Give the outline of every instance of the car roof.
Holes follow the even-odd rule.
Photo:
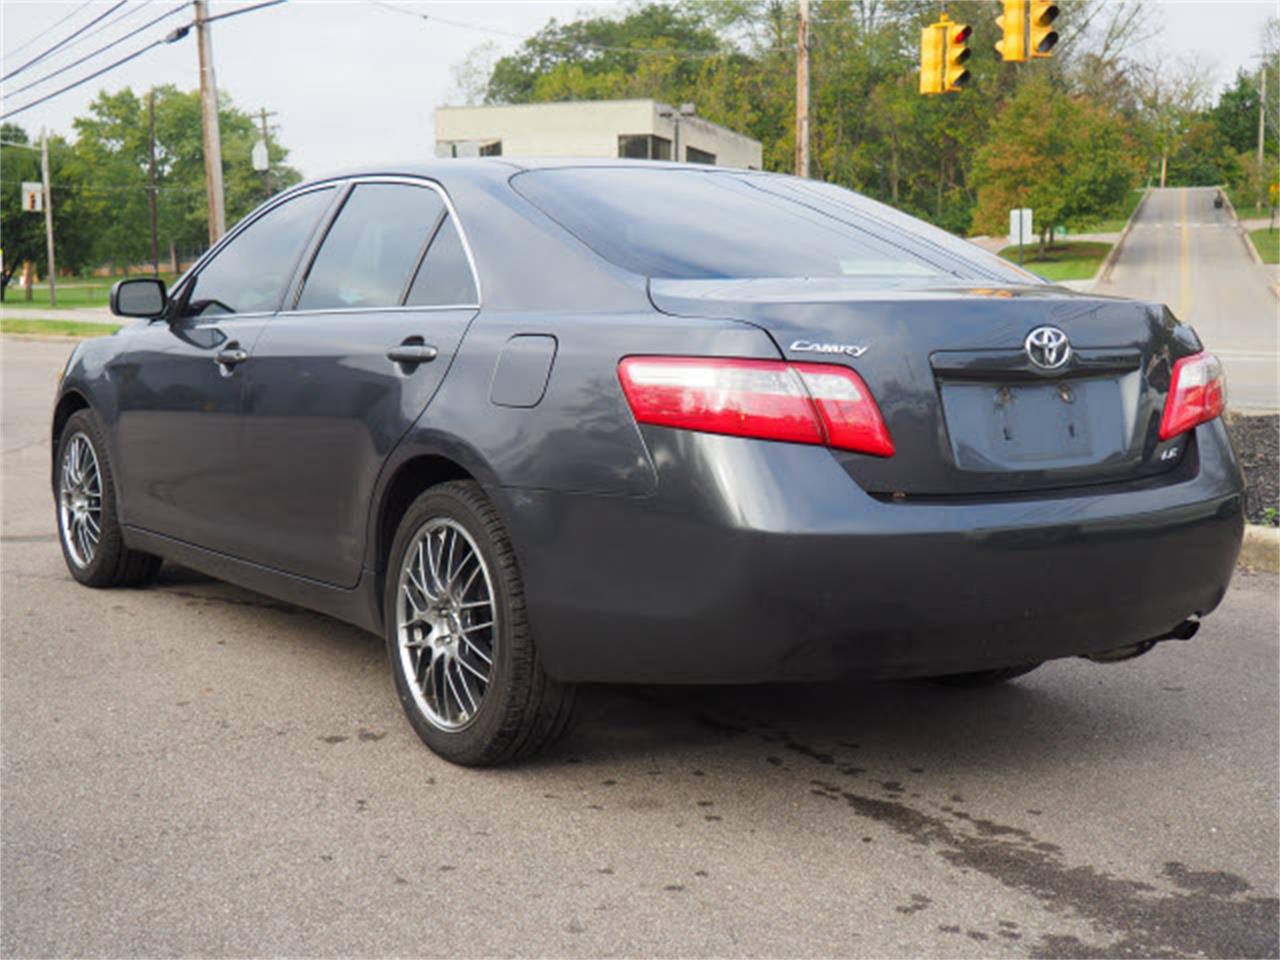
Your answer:
[[[737,174],[761,174],[761,171],[711,165],[648,160],[583,157],[487,157],[483,158],[449,158],[348,168],[306,181],[307,184],[360,177],[383,176],[407,176],[434,179],[444,182],[463,181],[481,182],[507,179],[516,173],[531,170],[611,167],[669,171],[715,172]]]

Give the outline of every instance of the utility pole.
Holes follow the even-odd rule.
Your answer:
[[[149,145],[148,156],[148,195],[151,244],[151,256],[154,275],[159,276],[158,261],[159,249],[158,238],[156,163],[155,106],[154,89],[150,89],[148,97]]]
[[[265,157],[263,169],[265,182],[266,195],[269,199],[273,193],[273,187],[270,166],[270,150],[268,118],[269,114],[265,107],[261,107],[259,115],[262,141]]]
[[[47,252],[47,268],[51,307],[56,307],[56,274],[55,251],[53,228],[53,214],[48,151],[48,131],[42,131],[41,159]]]
[[[211,30],[208,24],[207,0],[194,0],[197,35],[202,108],[203,145],[205,160],[209,235],[211,245],[217,242],[226,231],[217,94],[212,51]]]
[[[1264,160],[1266,91],[1266,67],[1265,62],[1260,68],[1259,101],[1258,132],[1257,143],[1257,161],[1260,168],[1263,164]]]
[[[795,153],[795,175],[802,177],[809,177],[809,0],[798,0],[799,16],[797,30],[796,108]]]

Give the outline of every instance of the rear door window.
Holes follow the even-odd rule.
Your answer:
[[[478,295],[470,263],[460,235],[452,217],[446,217],[431,243],[409,291],[406,306],[453,306],[474,305],[478,303]]]
[[[363,183],[354,186],[313,261],[295,310],[328,310],[381,308],[399,306],[425,246],[446,214],[443,199],[434,189],[403,184]]]
[[[184,315],[202,317],[271,312],[276,310],[303,250],[320,218],[334,198],[335,188],[329,187],[311,191],[285,201],[258,217],[231,239],[195,276],[185,300]]]

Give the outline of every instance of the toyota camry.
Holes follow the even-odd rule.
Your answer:
[[[722,683],[926,676],[969,687],[1011,679],[1052,658],[1130,659],[1167,640],[1189,638],[1225,595],[1242,536],[1242,479],[1222,423],[1226,389],[1220,363],[1164,305],[1069,292],[894,209],[826,183],[756,172],[644,162],[513,162],[496,158],[377,169],[308,183],[269,200],[172,285],[137,277],[115,285],[112,310],[140,321],[77,347],[65,367],[54,408],[52,481],[62,548],[71,575],[91,588],[143,584],[165,559],[351,622],[385,637],[396,692],[416,733],[441,756],[462,764],[493,764],[532,754],[566,727],[577,682]]]

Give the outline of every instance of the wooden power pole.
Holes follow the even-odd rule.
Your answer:
[[[154,89],[150,89],[148,97],[148,123],[149,129],[148,152],[148,196],[151,248],[151,256],[154,275],[159,276],[158,259],[159,254],[158,231],[156,151],[155,116],[155,102]]]
[[[273,195],[273,187],[270,166],[270,148],[268,118],[269,114],[264,106],[260,110],[260,124],[262,141],[266,154],[266,165],[264,169],[265,188],[267,199]]]
[[[1266,67],[1265,63],[1261,66],[1259,92],[1259,107],[1257,149],[1257,162],[1261,169],[1264,159],[1265,125],[1266,91]]]
[[[48,149],[48,131],[42,131],[41,146],[41,162],[47,253],[47,269],[51,307],[56,307],[56,275],[55,248],[53,228],[53,212]],[[27,289],[30,291],[30,282]]]
[[[217,94],[210,28],[208,24],[207,0],[194,0],[198,47],[202,111],[203,143],[205,159],[209,236],[211,245],[217,242],[226,231]]]
[[[797,30],[796,107],[795,154],[795,175],[802,177],[809,177],[809,85],[809,0],[798,0],[799,16]]]

